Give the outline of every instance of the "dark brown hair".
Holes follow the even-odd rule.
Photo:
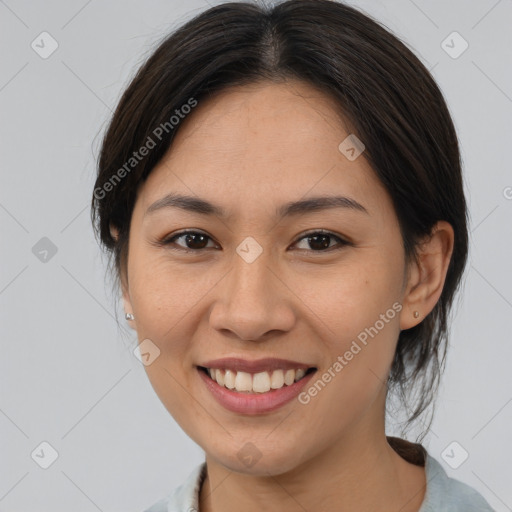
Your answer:
[[[183,105],[191,105],[223,89],[263,81],[303,80],[334,99],[352,133],[362,140],[366,148],[363,154],[390,195],[399,221],[407,261],[414,257],[418,241],[429,234],[436,221],[447,220],[455,231],[454,248],[441,297],[432,311],[416,326],[400,333],[388,383],[406,407],[413,390],[418,391],[407,425],[417,419],[433,403],[445,360],[448,337],[448,315],[465,267],[468,247],[467,216],[457,135],[442,93],[426,68],[407,46],[382,25],[367,15],[345,4],[328,0],[288,0],[267,8],[244,2],[221,4],[205,11],[189,21],[163,40],[138,71],[121,98],[104,136],[98,162],[98,173],[92,200],[91,218],[96,235],[108,254],[117,287],[125,275],[130,223],[138,188],[169,148],[179,125],[170,120],[185,111]],[[149,144],[150,139],[155,144],[144,157],[134,161],[134,152]],[[111,238],[110,223],[120,231],[118,240]]]

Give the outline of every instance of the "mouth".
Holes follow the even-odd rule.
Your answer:
[[[247,394],[257,394],[272,393],[284,388],[291,386],[317,371],[317,367],[301,368],[293,368],[283,369],[279,368],[265,371],[253,372],[238,371],[226,368],[210,368],[202,366],[197,366],[198,370],[208,377],[207,378],[217,384],[221,387],[236,393]]]
[[[240,414],[253,416],[273,412],[281,408],[298,396],[317,371],[316,367],[291,368],[285,369],[277,368],[256,372],[253,365],[252,373],[222,368],[211,368],[203,366],[197,366],[198,374],[204,384],[206,389],[217,403],[229,411]],[[261,369],[261,361],[257,363]]]

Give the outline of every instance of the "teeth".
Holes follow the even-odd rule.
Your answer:
[[[271,379],[268,372],[261,372],[253,375],[253,379],[252,386],[252,391],[261,393],[269,391],[271,387]]]
[[[271,388],[274,389],[278,389],[284,386],[284,374],[283,370],[276,370],[272,372],[271,381]]]
[[[251,374],[244,372],[238,372],[236,373],[235,384],[235,389],[238,391],[252,391],[252,379]]]
[[[224,373],[220,370],[212,370],[217,373],[213,377],[220,385],[224,385]]]
[[[229,370],[213,369],[207,369],[208,375],[220,385],[232,390],[239,392],[260,393],[268,392],[272,389],[281,389],[284,385],[288,386],[304,377],[306,370],[301,368],[296,370],[292,369],[286,370],[279,369],[275,370],[270,373],[266,371],[254,374]]]
[[[295,373],[295,377],[294,380],[297,381],[301,379],[305,375],[306,371],[307,370],[301,369],[297,369]]]
[[[293,384],[295,376],[295,370],[291,369],[292,370],[287,370],[285,374],[284,375],[284,383],[289,386],[289,385]]]
[[[230,370],[226,370],[224,376],[224,386],[228,388],[229,389],[233,389],[235,388],[235,384],[236,372],[234,372]],[[219,373],[223,370],[219,370],[215,373]]]

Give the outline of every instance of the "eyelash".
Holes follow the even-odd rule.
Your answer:
[[[326,235],[337,240],[339,242],[339,246],[334,248],[330,247],[324,250],[311,250],[308,252],[319,253],[331,252],[333,250],[339,250],[345,246],[352,246],[352,243],[331,232],[321,229],[313,231],[304,234],[293,243],[295,244],[314,235]],[[173,241],[189,234],[198,235],[202,235],[213,241],[213,239],[204,233],[197,231],[187,230],[189,231],[183,231],[175,234],[171,237],[166,237],[156,242],[158,246],[170,246],[175,243]],[[200,249],[187,249],[179,246],[177,247],[170,247],[170,249],[187,253],[197,253],[206,250],[206,248]],[[308,249],[300,249],[304,251]]]

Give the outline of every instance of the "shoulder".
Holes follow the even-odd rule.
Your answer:
[[[429,454],[425,447],[418,443],[414,443],[397,437],[387,436],[387,440],[394,450],[403,458],[413,464],[425,467],[426,487],[424,500],[418,512],[494,512],[483,496],[470,486],[454,478],[450,478],[440,463]]]
[[[454,478],[449,477],[445,470],[437,460],[427,453],[426,455],[425,466],[427,485],[425,497],[423,504],[418,512],[494,512],[490,506],[480,493],[468,485]]]
[[[149,508],[142,512],[188,512],[197,511],[199,507],[198,499],[200,486],[206,474],[206,463],[204,462],[194,468],[192,472],[188,475],[183,483],[166,496],[155,503]]]

